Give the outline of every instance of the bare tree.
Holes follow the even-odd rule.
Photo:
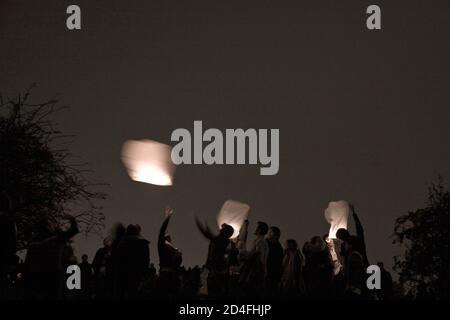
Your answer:
[[[97,204],[98,200],[105,200],[106,194],[97,190],[99,186],[105,185],[90,182],[87,176],[88,172],[86,163],[77,163],[76,159],[68,149],[72,141],[72,136],[62,134],[50,118],[52,114],[65,108],[58,106],[57,100],[50,100],[40,103],[30,103],[30,97],[31,88],[25,93],[13,98],[5,98],[0,95],[0,192],[5,194],[11,199],[13,216],[18,228],[18,249],[25,247],[27,242],[27,232],[38,222],[45,221],[56,228],[67,214],[73,215],[77,220],[82,231],[86,233],[98,233],[104,228],[104,217],[101,207]]]

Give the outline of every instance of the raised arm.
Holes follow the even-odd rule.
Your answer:
[[[363,227],[355,210],[354,209],[353,205],[351,205],[351,209],[353,213],[353,218],[355,222],[357,237],[359,239],[360,245],[360,249],[359,247],[360,252],[363,256],[364,260],[364,264],[367,265],[369,264],[367,255],[366,251],[366,247],[364,233]]]
[[[166,217],[161,226],[159,234],[158,241],[164,241],[164,237],[169,223],[174,210],[169,207],[166,207],[165,209],[165,213]]]
[[[202,224],[198,218],[197,216],[195,219],[197,227],[202,234],[208,239],[211,240],[215,237],[214,235],[206,224],[204,225]]]
[[[351,208],[353,218],[355,223],[356,231],[358,237],[364,237],[364,232],[363,227],[355,210],[353,205],[350,205],[350,210]]]
[[[248,233],[248,227],[249,223],[248,220],[245,220],[241,227],[239,231],[239,234],[237,238],[237,246],[239,250],[246,250],[246,245]]]

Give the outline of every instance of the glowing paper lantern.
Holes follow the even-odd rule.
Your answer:
[[[338,229],[342,228],[347,229],[348,218],[350,211],[349,202],[342,200],[338,201],[334,201],[330,202],[328,206],[325,210],[325,218],[330,225],[330,228],[328,237],[331,239],[336,239],[336,233]]]
[[[218,215],[217,220],[219,227],[224,223],[233,226],[234,232],[231,238],[235,238],[239,235],[239,231],[244,222],[247,218],[250,210],[250,206],[244,203],[238,201],[232,200],[227,200],[223,205]]]
[[[122,150],[122,160],[131,179],[141,182],[157,185],[167,186],[173,184],[173,176],[175,171],[175,167],[171,159],[171,147],[167,145],[151,140],[129,140],[124,143]]]

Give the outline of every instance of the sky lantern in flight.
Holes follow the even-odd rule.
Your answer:
[[[239,235],[239,231],[244,223],[245,220],[247,220],[250,210],[250,206],[244,203],[238,201],[232,200],[227,200],[223,205],[217,217],[217,221],[219,228],[224,223],[230,225],[234,228],[234,232],[231,238],[235,238]]]
[[[343,200],[338,201],[333,201],[329,202],[328,206],[325,210],[325,218],[330,225],[329,236],[328,234],[329,239],[336,239],[336,233],[339,228],[347,229],[348,218],[350,213],[350,207],[348,202]]]
[[[158,142],[150,140],[127,140],[122,147],[122,160],[127,170],[128,174],[132,180],[161,186],[169,186],[173,184],[173,182],[175,167],[171,159],[171,146]]]

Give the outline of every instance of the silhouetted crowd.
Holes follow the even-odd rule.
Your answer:
[[[260,221],[254,227],[255,241],[247,243],[249,221],[244,221],[237,238],[231,238],[235,230],[231,225],[223,224],[218,233],[214,233],[206,224],[196,220],[197,227],[209,243],[206,262],[202,267],[186,268],[182,266],[183,259],[181,251],[174,245],[167,231],[172,215],[172,209],[166,208],[166,216],[160,228],[157,245],[159,260],[159,271],[150,260],[150,243],[141,236],[141,228],[138,224],[125,226],[119,223],[114,227],[111,235],[104,240],[102,248],[98,249],[91,263],[85,253],[78,262],[71,245],[71,240],[78,232],[77,221],[69,216],[70,226],[66,230],[52,229],[46,221],[39,221],[30,235],[25,260],[21,262],[15,251],[16,226],[8,214],[8,204],[3,200],[0,216],[0,299],[94,299],[98,300],[111,299],[283,299],[368,299],[387,300],[392,298],[393,292],[392,278],[379,262],[381,272],[381,290],[369,290],[366,283],[368,276],[366,269],[369,265],[366,250],[363,228],[352,206],[352,213],[356,226],[356,234],[352,235],[345,229],[338,229],[335,239],[329,239],[328,235],[311,237],[300,249],[295,239],[288,239],[283,246],[279,241],[281,233],[279,228]],[[68,265],[78,265],[81,273],[81,290],[69,290],[66,285]]]

